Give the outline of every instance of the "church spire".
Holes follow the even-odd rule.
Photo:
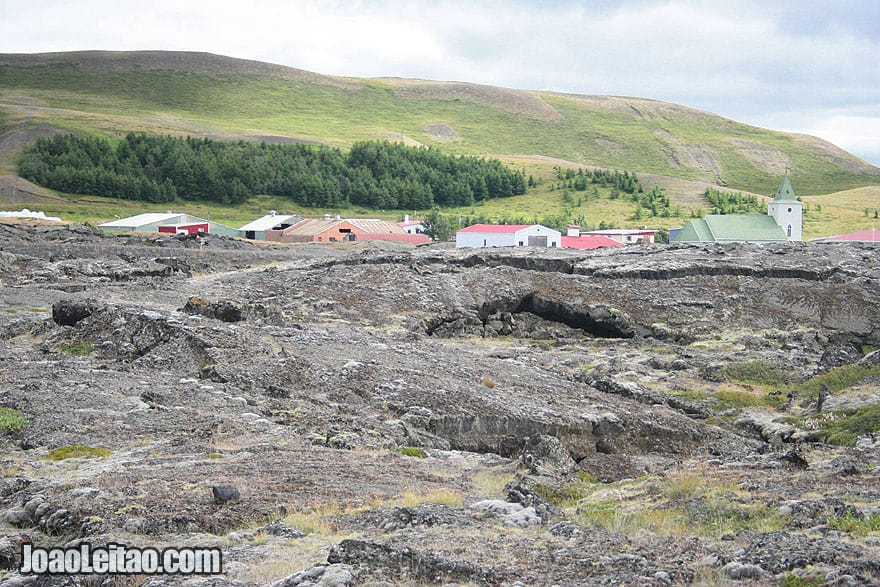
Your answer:
[[[788,175],[787,173],[783,178],[783,179],[777,191],[773,200],[775,202],[793,202],[798,201]]]

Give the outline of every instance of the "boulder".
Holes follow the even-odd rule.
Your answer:
[[[74,326],[84,319],[90,316],[98,309],[98,304],[94,299],[78,300],[63,299],[54,303],[52,307],[52,317],[54,322],[59,325],[66,326]]]
[[[577,464],[572,458],[557,437],[548,435],[539,434],[525,438],[521,458],[523,465],[534,475],[558,478],[566,477],[578,470]]]
[[[212,491],[215,503],[219,505],[240,500],[240,493],[237,487],[229,485],[221,485],[219,486],[213,486]]]
[[[238,322],[245,320],[245,313],[241,304],[237,301],[228,299],[212,302],[197,296],[193,296],[188,299],[181,311],[185,313],[204,316],[227,322]]]

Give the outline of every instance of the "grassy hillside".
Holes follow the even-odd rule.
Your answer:
[[[386,138],[414,145],[433,145],[451,153],[498,157],[535,178],[539,184],[526,195],[446,210],[451,216],[533,220],[564,216],[594,226],[602,222],[625,226],[645,224],[665,228],[680,226],[694,212],[706,209],[701,193],[711,184],[768,196],[774,193],[782,174],[789,168],[798,195],[807,196],[806,238],[860,229],[868,220],[863,210],[880,207],[880,170],[819,139],[757,128],[678,105],[633,98],[565,95],[465,84],[412,80],[335,78],[280,66],[198,53],[148,52],[119,53],[86,52],[36,55],[0,55],[0,205],[39,207],[48,213],[95,223],[131,213],[172,208],[238,226],[271,209],[318,216],[326,212],[397,219],[401,212],[354,208],[347,210],[308,210],[277,198],[255,197],[243,206],[229,207],[188,202],[152,205],[106,198],[69,196],[33,186],[12,177],[20,151],[39,136],[50,136],[59,130],[114,138],[131,131],[277,142],[306,141],[346,148],[356,141]],[[636,171],[646,187],[660,186],[669,194],[680,216],[635,220],[632,202],[610,199],[604,187],[598,194],[574,192],[566,202],[553,172],[554,165],[598,167]]]
[[[460,154],[558,157],[578,163],[709,182],[763,194],[774,192],[781,174],[789,167],[801,194],[820,194],[880,183],[880,170],[819,139],[756,128],[682,106],[634,98],[561,95],[464,84],[384,79],[366,80],[328,77],[279,66],[196,53],[137,52],[129,53],[88,52],[34,55],[0,55],[0,171],[13,171],[21,134],[28,137],[47,127],[112,135],[132,130],[229,138],[314,141],[345,147],[358,140],[387,137],[415,144],[435,145]]]

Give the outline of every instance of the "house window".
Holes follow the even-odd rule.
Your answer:
[[[552,247],[556,247],[557,242],[553,241],[550,246]]]
[[[519,241],[517,245],[521,247],[524,246],[524,241]]]
[[[483,246],[486,247],[487,245],[487,241],[485,238],[483,241]]]

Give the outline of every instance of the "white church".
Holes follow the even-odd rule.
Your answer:
[[[768,205],[767,215],[707,215],[701,219],[689,221],[674,238],[672,242],[768,242],[803,241],[803,203],[797,199],[789,177],[785,175],[773,199]]]

